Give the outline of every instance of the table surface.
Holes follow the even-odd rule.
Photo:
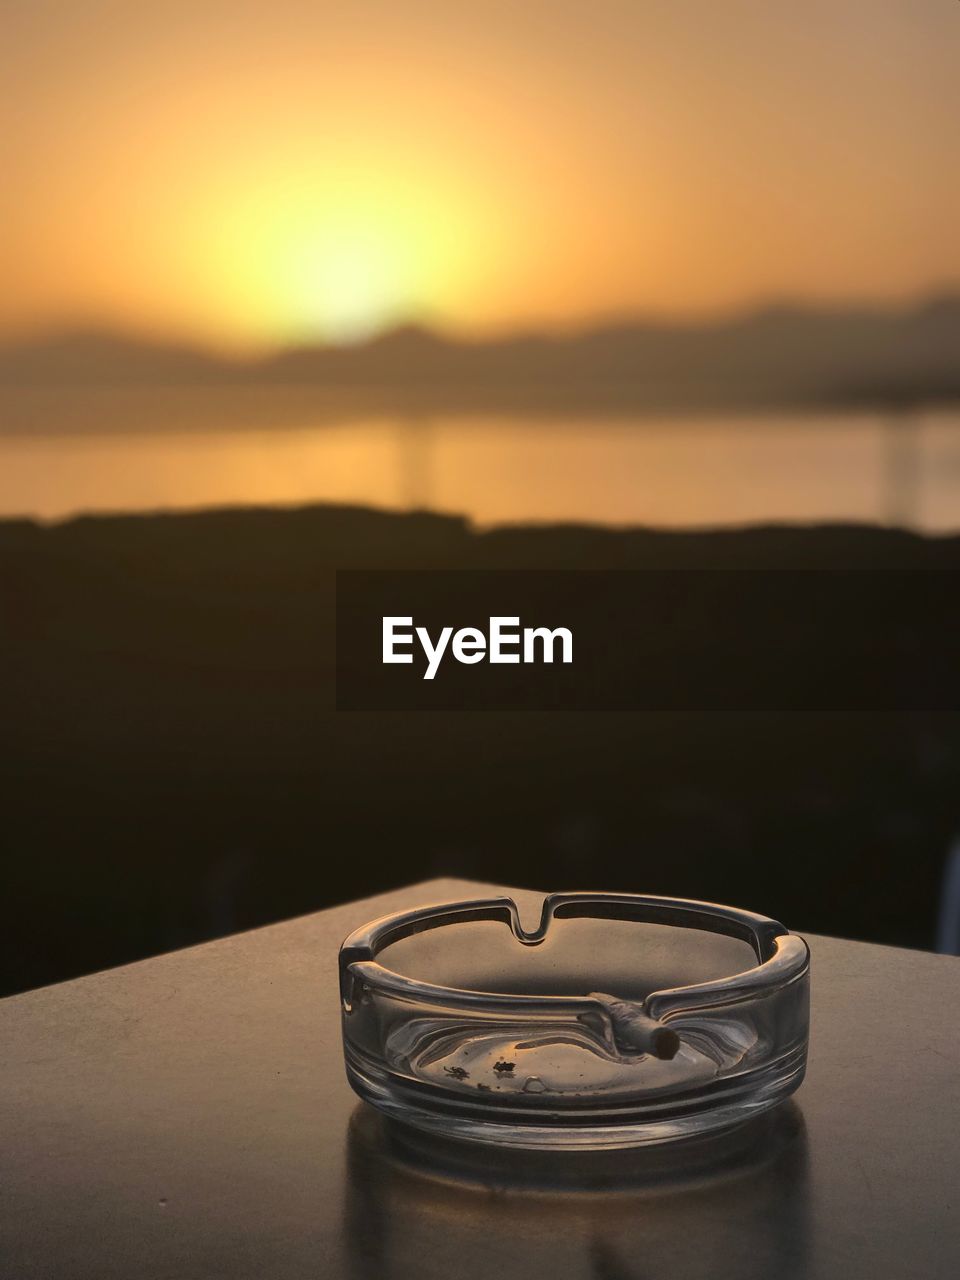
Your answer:
[[[574,1182],[565,1167],[487,1158],[460,1164],[449,1151],[407,1144],[351,1094],[342,1069],[336,976],[336,950],[345,933],[372,917],[417,903],[471,895],[482,887],[465,881],[439,880],[0,1001],[0,1273],[5,1277],[241,1280],[441,1278],[638,1280],[642,1277],[924,1277],[960,1276],[960,960],[813,936],[811,1059],[800,1093],[760,1126],[683,1159],[635,1152]],[[537,896],[517,895],[528,911]]]

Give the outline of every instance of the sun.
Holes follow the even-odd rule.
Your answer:
[[[320,342],[344,345],[359,342],[386,328],[421,316],[430,287],[444,274],[433,223],[379,199],[369,198],[339,205],[306,199],[234,209],[218,225],[216,259],[206,256],[203,274],[209,293],[230,316],[229,327],[235,331],[259,332],[269,341],[285,343]]]
[[[345,345],[360,342],[385,329],[409,322],[440,324],[476,285],[478,221],[487,215],[471,188],[462,190],[443,179],[419,175],[416,181],[370,163],[352,170],[334,169],[305,175],[279,168],[241,174],[197,191],[191,216],[189,253],[194,300],[209,316],[208,329],[243,347],[322,343]]]
[[[301,244],[289,247],[289,304],[292,322],[303,332],[333,343],[356,343],[403,319],[414,303],[415,266],[411,252],[389,224],[379,227],[356,222],[320,229]]]

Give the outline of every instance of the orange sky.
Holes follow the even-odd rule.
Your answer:
[[[479,333],[524,324],[567,324],[617,312],[713,312],[769,298],[901,298],[960,281],[960,75],[960,6],[953,0],[681,0],[528,0],[523,4],[370,0],[350,5],[298,0],[171,0],[153,7],[122,0],[11,0],[2,19],[0,148],[4,193],[0,225],[0,327],[6,329],[94,322],[179,333],[240,347],[316,338],[349,339],[409,317]]]

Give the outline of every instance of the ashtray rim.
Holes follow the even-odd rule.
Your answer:
[[[805,940],[774,919],[734,907],[688,899],[592,891],[552,892],[544,897],[538,928],[525,931],[514,898],[504,895],[441,902],[392,913],[361,926],[344,939],[339,955],[342,1006],[347,1014],[352,1008],[356,982],[390,994],[468,1011],[480,1005],[488,1009],[581,1012],[597,1008],[596,997],[493,992],[441,985],[407,977],[381,963],[376,956],[393,942],[430,929],[488,919],[508,924],[518,942],[531,947],[543,941],[553,919],[576,918],[617,919],[641,923],[663,924],[727,935],[751,944],[759,964],[737,973],[701,983],[654,991],[641,1002],[649,1017],[658,1019],[673,1012],[735,1002],[788,984],[807,973],[810,952]]]

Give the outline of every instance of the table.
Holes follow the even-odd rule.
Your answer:
[[[607,1170],[591,1170],[581,1190],[563,1169],[484,1157],[461,1166],[449,1151],[409,1144],[357,1101],[343,1079],[335,959],[342,936],[369,918],[420,902],[472,895],[489,887],[456,880],[435,881],[0,1001],[0,1274],[13,1280],[201,1278],[205,1280],[384,1280],[639,1279],[643,1277],[857,1277],[935,1280],[960,1275],[960,960],[813,936],[813,1020],[809,1074],[796,1099],[713,1154],[698,1152],[689,1167],[636,1153]],[[529,910],[536,895],[517,895]]]

